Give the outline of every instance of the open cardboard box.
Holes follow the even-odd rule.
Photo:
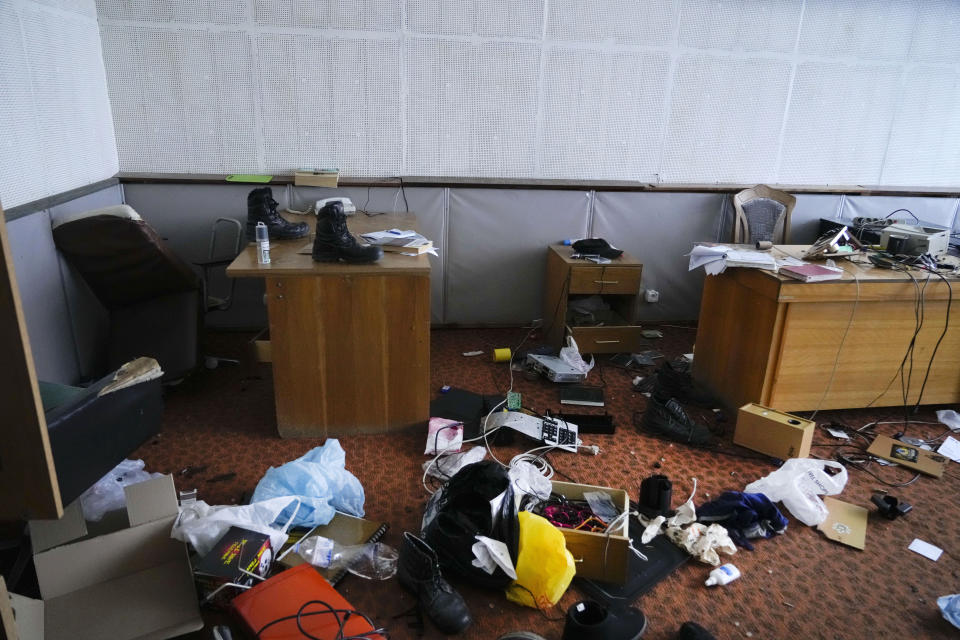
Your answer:
[[[100,534],[88,532],[77,501],[68,508],[61,519],[29,522],[41,601],[11,594],[10,604],[16,616],[17,634],[22,640],[99,639],[125,640],[170,638],[200,629],[203,625],[185,544],[169,536],[178,512],[178,504],[172,477],[167,475],[126,487],[126,522],[122,512],[107,518]],[[8,605],[0,601],[0,609]]]
[[[624,518],[622,522],[610,535],[566,528],[557,528],[564,536],[567,549],[574,558],[577,577],[615,584],[623,584],[627,579],[629,544],[629,518]],[[629,511],[629,496],[625,490],[587,485],[552,481],[552,492],[563,496],[570,500],[584,500],[584,492],[601,491],[608,493],[621,512]]]

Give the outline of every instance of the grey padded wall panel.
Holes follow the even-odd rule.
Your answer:
[[[957,36],[960,23],[960,4],[954,0],[924,0],[920,5],[915,29],[911,41],[910,58],[924,62],[955,63],[960,62],[960,40]]]
[[[616,246],[630,253],[643,263],[642,285],[644,289],[657,289],[660,293],[660,301],[656,303],[640,303],[641,320],[649,321],[672,320],[697,320],[704,275],[702,269],[688,272],[688,256],[694,241],[712,241],[716,233],[717,218],[723,205],[724,194],[638,193],[621,193],[599,192],[596,197],[592,236],[605,238]]]
[[[569,238],[586,237],[589,227],[590,193],[577,191],[450,189],[449,196],[446,287],[444,320],[449,324],[525,325],[543,315],[542,305],[547,245]]]
[[[958,198],[937,198],[874,196],[845,196],[842,217],[845,221],[857,217],[880,218],[892,217],[909,224],[915,223],[914,218],[906,211],[893,212],[899,209],[907,209],[922,222],[952,228],[957,214]]]
[[[108,178],[118,171],[118,161],[94,2],[90,0],[33,2],[29,0],[7,0],[0,3],[0,123],[0,200],[7,209]]]
[[[399,2],[391,0],[338,0],[328,1],[306,0],[254,0],[256,21],[261,24],[282,27],[305,27],[341,30],[360,30],[393,31],[400,28],[401,7]]]
[[[790,244],[811,244],[820,236],[819,227],[821,218],[839,219],[841,214],[841,207],[844,197],[839,195],[827,194],[794,194],[797,200],[791,215],[791,227]]]
[[[80,367],[74,341],[71,317],[58,264],[58,257],[50,227],[50,216],[46,210],[7,222],[12,257],[37,376],[40,380],[65,384],[75,384],[80,379]]]

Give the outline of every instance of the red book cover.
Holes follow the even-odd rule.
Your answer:
[[[352,605],[338,592],[309,564],[302,564],[274,576],[237,596],[232,602],[233,609],[255,636],[262,640],[302,640],[306,636],[298,629],[297,616],[300,611],[300,623],[306,631],[317,638],[333,640],[339,637],[340,625],[337,616],[342,620],[347,616],[342,612],[330,613],[328,607],[315,601],[320,601],[333,609],[353,610]],[[354,614],[346,619],[342,635],[346,637],[375,631],[362,615]],[[367,636],[373,640],[386,640],[385,636],[374,633]]]
[[[804,264],[780,267],[779,272],[780,274],[806,282],[813,282],[826,280],[839,279],[843,276],[843,272],[816,264]]]

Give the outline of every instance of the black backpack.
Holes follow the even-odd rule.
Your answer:
[[[495,461],[482,461],[465,466],[452,477],[431,501],[427,510],[437,513],[423,531],[424,540],[436,551],[442,569],[479,585],[495,589],[505,588],[513,580],[498,566],[492,575],[472,564],[473,557],[472,547],[476,542],[475,535],[481,535],[504,542],[507,546],[515,566],[517,560],[519,529],[516,509],[514,505],[514,492],[505,468]],[[491,516],[490,500],[505,492],[496,521]]]

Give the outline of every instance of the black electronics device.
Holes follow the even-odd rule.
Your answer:
[[[628,558],[627,579],[623,585],[618,585],[580,578],[575,579],[574,583],[581,592],[609,607],[623,607],[629,605],[642,595],[646,593],[690,558],[688,554],[670,541],[665,535],[658,535],[646,545],[641,543],[641,537],[644,527],[636,517],[630,516],[629,521],[629,534],[633,546],[646,556],[648,560],[643,560],[630,550],[627,554]]]
[[[602,414],[577,414],[561,413],[557,416],[562,420],[569,423],[576,424],[579,428],[579,433],[600,434],[611,434],[615,433],[615,426],[612,415],[606,413]]]

